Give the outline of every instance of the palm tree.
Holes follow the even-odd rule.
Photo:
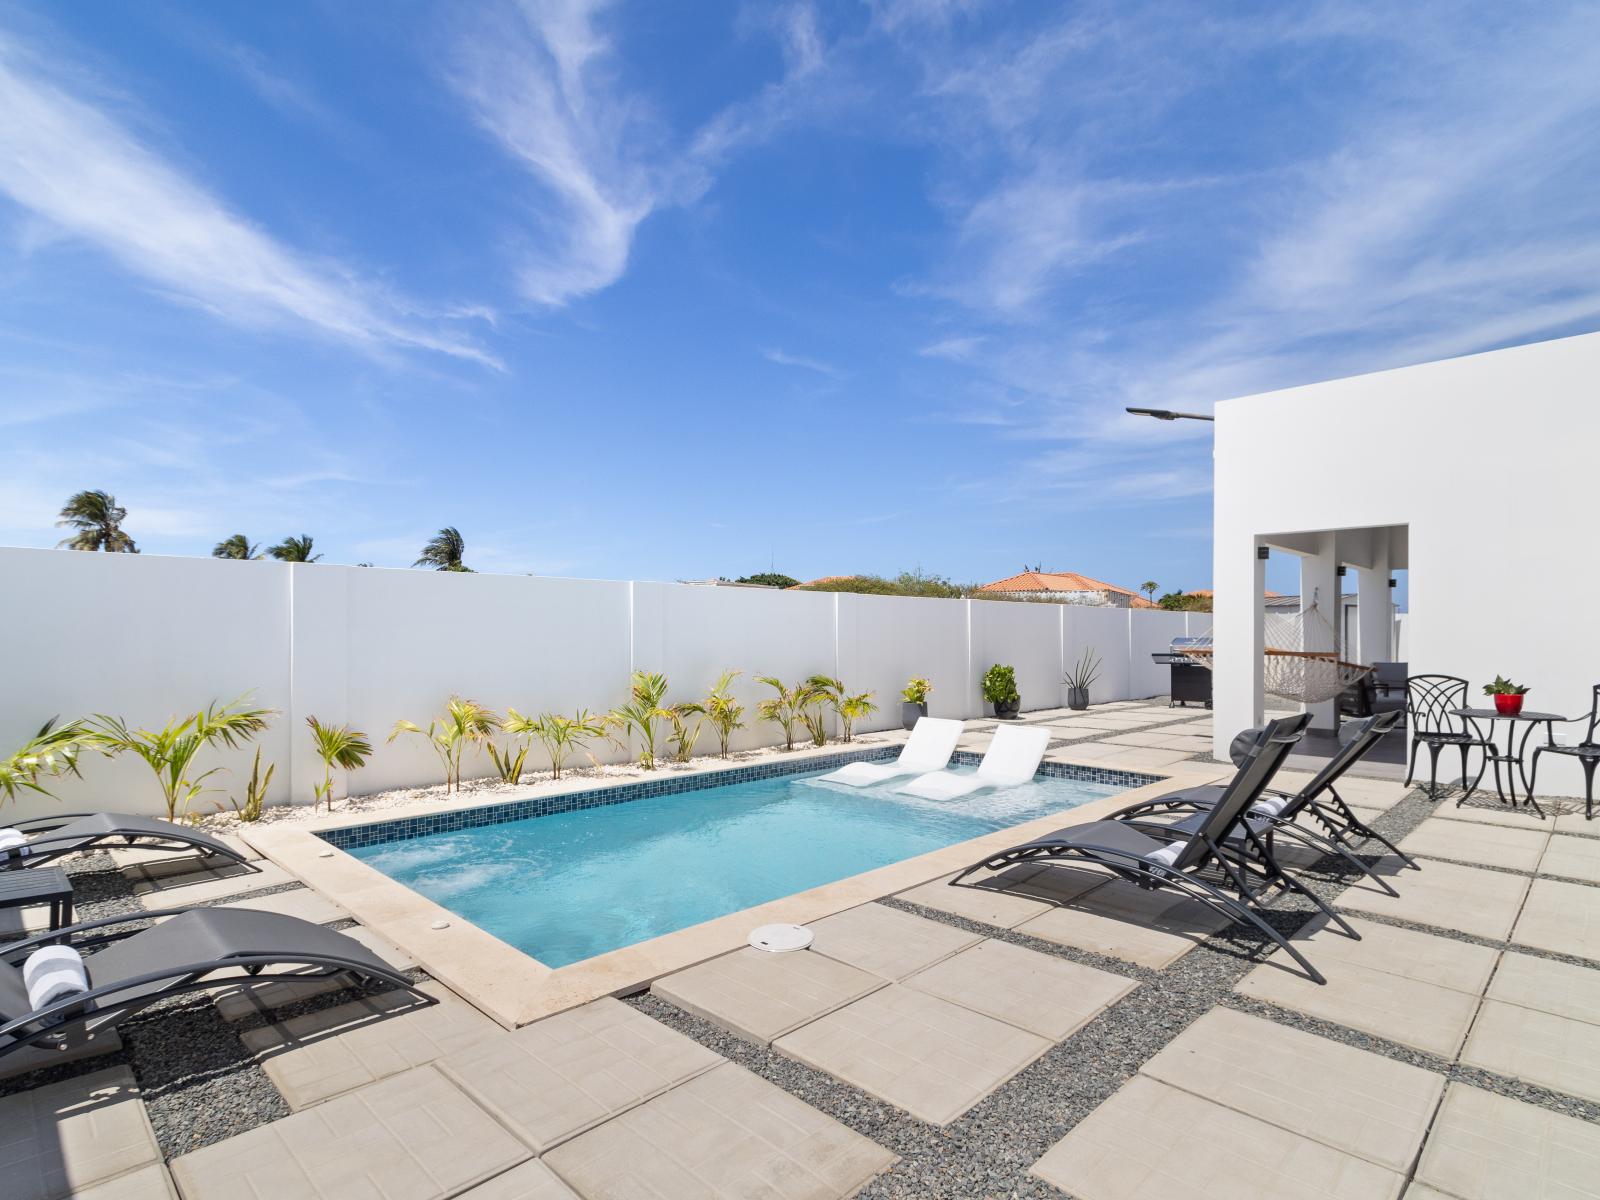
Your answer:
[[[1154,594],[1160,585],[1156,581],[1148,580],[1140,585],[1140,591],[1144,592],[1149,600],[1154,601]]]
[[[267,555],[280,561],[295,563],[313,563],[322,558],[321,554],[312,555],[313,538],[309,535],[302,535],[298,537],[288,536],[280,543],[267,549]]]
[[[121,523],[127,515],[126,509],[118,505],[113,496],[102,490],[85,490],[73,495],[61,511],[57,526],[73,528],[75,533],[57,544],[76,550],[133,553],[139,553],[134,540],[122,530]]]
[[[413,563],[413,567],[428,566],[440,571],[473,573],[462,561],[464,553],[464,539],[455,527],[443,527],[424,547],[420,558]]]
[[[212,556],[220,559],[239,560],[259,559],[259,544],[251,544],[245,534],[237,533],[216,544],[213,549]]]

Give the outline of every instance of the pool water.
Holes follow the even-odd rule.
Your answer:
[[[895,783],[860,789],[822,782],[812,773],[749,781],[350,849],[348,853],[552,967],[567,964],[1113,794],[1126,786],[1042,776],[1024,785],[937,803],[894,793]]]

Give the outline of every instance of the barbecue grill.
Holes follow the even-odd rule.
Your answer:
[[[1210,638],[1179,637],[1172,639],[1168,650],[1152,653],[1152,661],[1158,665],[1169,665],[1171,674],[1169,706],[1186,706],[1190,702],[1199,702],[1209,709],[1212,705],[1212,670],[1196,663],[1189,653],[1190,648],[1200,649],[1209,654],[1211,643]]]

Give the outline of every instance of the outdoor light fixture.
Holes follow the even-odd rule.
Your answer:
[[[1137,407],[1128,407],[1124,410],[1130,414],[1147,416],[1164,421],[1174,421],[1180,419],[1186,419],[1211,422],[1215,420],[1213,416],[1160,409]]]
[[[1257,548],[1256,556],[1258,560],[1264,561],[1269,559],[1270,552],[1268,547],[1262,546]]]

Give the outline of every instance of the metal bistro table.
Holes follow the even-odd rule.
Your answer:
[[[1546,815],[1534,798],[1525,767],[1524,756],[1530,738],[1539,725],[1545,725],[1548,731],[1553,723],[1563,722],[1568,719],[1559,714],[1524,710],[1515,714],[1504,714],[1493,708],[1456,708],[1453,713],[1472,722],[1485,719],[1491,724],[1485,739],[1493,752],[1496,722],[1506,722],[1506,753],[1489,752],[1485,754],[1485,762],[1467,795],[1476,788],[1489,766],[1493,764],[1496,791],[1502,803],[1518,804],[1514,771],[1520,774],[1528,805],[1532,805],[1542,818]],[[1500,766],[1506,764],[1506,788],[1501,787]],[[1517,726],[1521,722],[1525,727],[1518,742]]]
[[[34,867],[0,871],[0,909],[21,908],[38,904],[48,904],[50,908],[50,931],[61,929],[73,924],[73,890],[70,880],[61,869],[54,867]]]

